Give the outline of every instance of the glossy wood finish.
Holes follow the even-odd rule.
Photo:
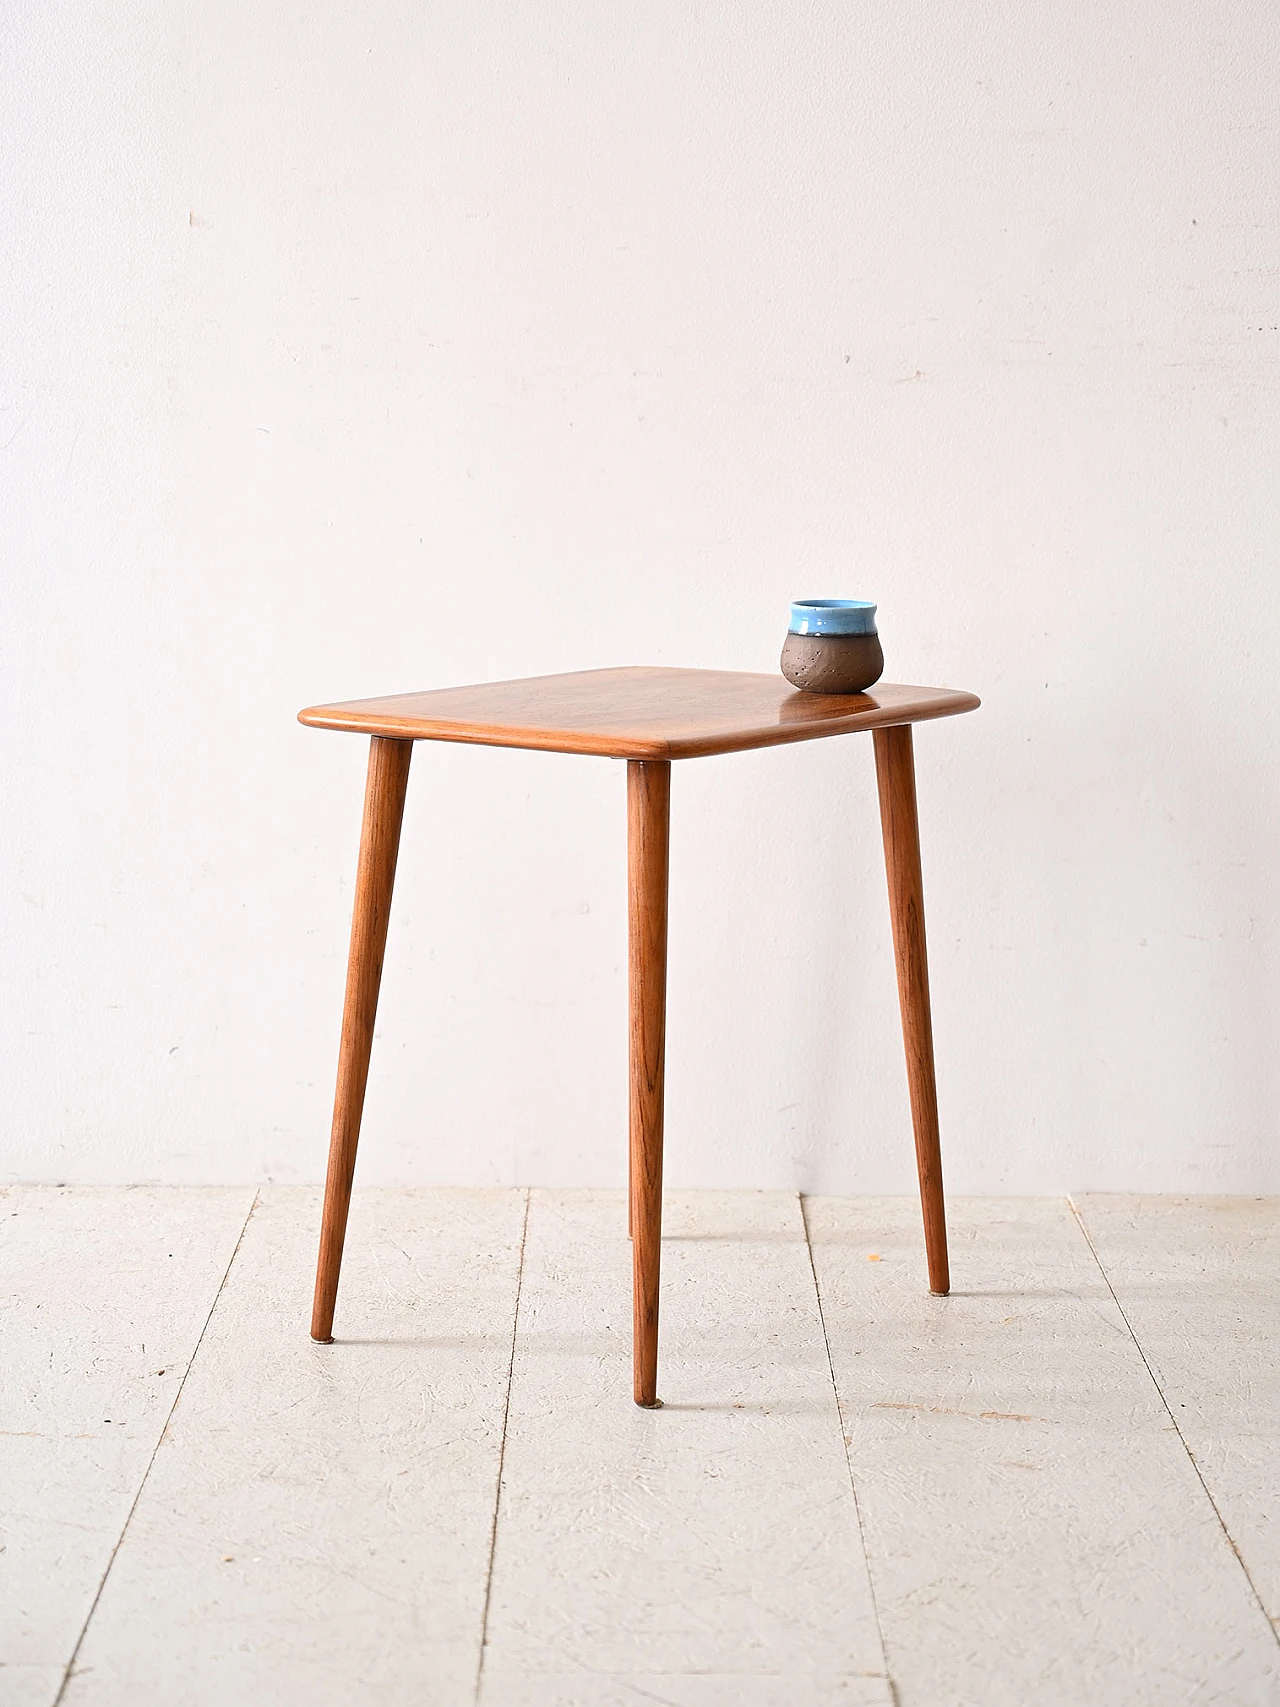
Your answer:
[[[374,737],[370,747],[334,1107],[311,1330],[313,1340],[330,1342],[374,1028],[412,749],[411,741]]]
[[[637,1406],[656,1407],[662,1197],[670,793],[670,763],[662,761],[630,761],[628,775],[629,1087],[630,1208],[633,1269],[633,1393]]]
[[[931,1293],[944,1295],[949,1291],[949,1272],[928,977],[923,893],[911,728],[904,726],[875,730],[874,739],[879,796],[900,1006]]]
[[[648,667],[627,667],[491,683],[311,707],[298,715],[308,725],[407,739],[434,739],[639,759],[673,760],[774,745],[953,715],[977,708],[977,696],[956,690],[879,683],[862,695],[813,694],[794,690],[780,675]]]
[[[639,1405],[656,1407],[661,1228],[670,771],[672,760],[871,730],[874,737],[899,989],[931,1291],[946,1293],[949,1282],[910,724],[976,709],[978,697],[963,691],[879,683],[866,695],[825,695],[796,691],[777,675],[628,666],[313,707],[299,714],[304,724],[366,733],[372,738],[312,1332],[318,1341],[330,1339],[369,1061],[412,742],[433,739],[608,756],[628,759],[629,993],[630,1006],[629,1208],[634,1290],[634,1396]]]

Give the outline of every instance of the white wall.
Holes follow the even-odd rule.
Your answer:
[[[946,1164],[955,1190],[1280,1190],[1277,1021],[1278,280],[1280,12],[1253,4],[548,4],[31,3],[7,25],[2,303],[4,1177],[85,1180],[315,1179],[323,1168],[363,773],[363,742],[297,727],[295,710],[314,700],[630,661],[774,670],[790,596],[845,593],[878,599],[890,679],[973,687],[985,709],[917,733]],[[624,774],[610,761],[421,745],[416,754],[361,1163],[364,1180],[620,1183],[625,1129]],[[680,765],[674,782],[668,1168],[673,1183],[907,1190],[913,1177],[869,747],[863,738]]]

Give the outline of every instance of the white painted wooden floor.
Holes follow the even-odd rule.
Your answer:
[[[0,1191],[0,1704],[4,1707],[294,1707],[644,1707],[1151,1707],[1280,1705],[1280,1199],[952,1200],[953,1296],[928,1296],[915,1203],[674,1192],[667,1198],[660,1412],[638,1412],[629,1401],[629,1258],[621,1193],[370,1191],[356,1194],[334,1346],[314,1347],[306,1334],[319,1202],[313,1190],[43,1189]]]

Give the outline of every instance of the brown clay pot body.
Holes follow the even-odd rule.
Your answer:
[[[780,665],[782,674],[795,688],[816,693],[849,694],[863,692],[877,681],[883,672],[884,660],[880,640],[877,634],[857,634],[803,635],[788,632],[781,656]]]

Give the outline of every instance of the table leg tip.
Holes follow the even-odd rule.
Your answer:
[[[312,1333],[311,1338],[315,1344],[329,1345],[334,1343],[333,1336],[329,1335],[323,1336]]]
[[[648,1401],[637,1398],[634,1402],[638,1408],[653,1410],[663,1408],[663,1401],[659,1398]]]

